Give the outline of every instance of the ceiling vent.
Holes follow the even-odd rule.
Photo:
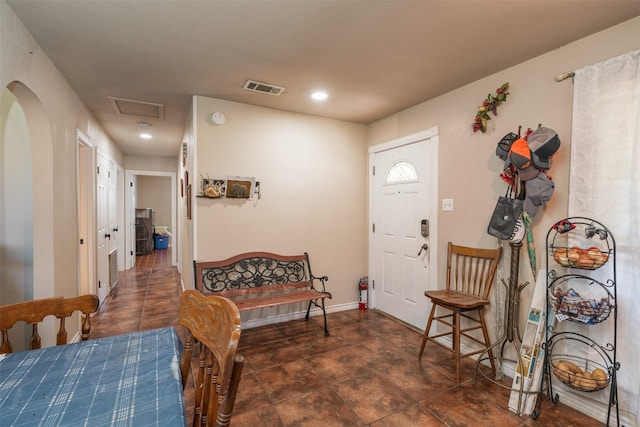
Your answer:
[[[269,94],[271,95],[278,96],[285,90],[285,88],[251,80],[247,80],[242,88],[251,91]]]
[[[131,115],[164,120],[165,116],[165,105],[155,103],[108,96],[109,101],[115,113],[119,115]]]

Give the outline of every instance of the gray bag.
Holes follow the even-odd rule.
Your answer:
[[[489,234],[503,240],[509,240],[512,236],[517,222],[520,217],[523,207],[523,200],[518,198],[511,197],[511,187],[510,185],[505,196],[500,196],[497,203],[490,220],[487,231]]]

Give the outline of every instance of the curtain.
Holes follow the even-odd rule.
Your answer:
[[[640,340],[637,331],[640,326],[640,49],[575,71],[574,83],[568,216],[582,216],[595,219],[605,225],[611,232],[616,242],[616,286],[618,310],[617,333],[617,359],[621,366],[617,376],[619,404],[621,419],[626,417],[637,422],[640,404]],[[613,342],[613,322],[609,319],[603,324],[587,327],[582,331],[602,345]],[[603,401],[605,396],[592,396]]]

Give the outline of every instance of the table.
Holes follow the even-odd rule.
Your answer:
[[[180,360],[182,344],[174,328],[169,327],[29,351],[8,354],[0,360],[0,426],[185,426],[184,403],[180,372]]]

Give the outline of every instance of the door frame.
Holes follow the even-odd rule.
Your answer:
[[[135,265],[135,226],[132,225],[135,220],[135,206],[132,207],[131,186],[130,184],[134,176],[146,176],[167,177],[171,178],[171,190],[172,194],[171,201],[171,232],[172,236],[171,265],[176,267],[179,249],[177,243],[177,223],[176,219],[177,203],[177,192],[176,173],[172,172],[149,171],[137,170],[125,170],[125,233],[126,237],[125,248],[125,269],[132,269]]]
[[[369,147],[368,152],[368,179],[369,183],[368,222],[368,276],[373,277],[374,270],[373,266],[375,251],[375,238],[373,230],[374,216],[375,180],[371,178],[376,154],[393,149],[431,139],[433,158],[425,160],[429,163],[426,170],[432,170],[431,183],[431,199],[429,203],[434,207],[430,221],[430,240],[432,244],[430,248],[429,273],[429,279],[431,283],[437,286],[438,267],[438,187],[438,158],[439,154],[438,127],[434,127]],[[371,290],[369,294],[370,298],[369,304],[370,308],[377,308],[373,290],[374,283],[370,279],[369,286]],[[425,304],[425,310],[429,308]]]
[[[95,235],[96,224],[95,213],[96,198],[95,187],[96,149],[90,138],[79,129],[76,129],[76,177],[78,224],[78,289],[79,295],[94,293],[94,285],[96,276]],[[84,243],[79,243],[82,238]]]

